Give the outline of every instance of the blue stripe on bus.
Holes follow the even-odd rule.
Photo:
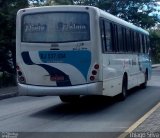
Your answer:
[[[23,52],[21,53],[24,63],[28,65],[32,65],[36,63],[33,63],[30,57],[29,52]]]
[[[65,74],[65,73],[54,67],[44,64],[36,64],[32,61],[30,57],[29,52],[22,52],[22,58],[25,64],[30,65],[37,65],[43,68],[48,72],[50,76],[54,77],[55,76],[63,76],[64,78],[64,80],[62,81],[56,81],[57,86],[61,87],[64,86],[70,86],[72,85],[70,80],[69,76]]]
[[[87,79],[89,68],[91,64],[91,52],[87,50],[82,50],[80,51],[41,51],[39,52],[39,56],[42,62],[45,63],[66,63],[71,65],[78,69],[83,75],[86,80],[87,80]]]

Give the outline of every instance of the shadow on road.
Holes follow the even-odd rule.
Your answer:
[[[112,98],[104,96],[84,96],[80,98],[80,100],[74,103],[61,103],[57,105],[55,105],[41,111],[37,112],[34,114],[31,115],[37,117],[47,116],[51,116],[56,115],[56,116],[67,115],[75,115],[86,114],[90,114],[98,112],[102,110],[110,107],[116,103],[115,100],[115,98]]]
[[[51,106],[46,109],[39,111],[31,115],[33,117],[47,118],[50,117],[60,117],[68,115],[80,115],[84,114],[87,115],[94,114],[98,112],[100,112],[104,110],[108,110],[114,106],[114,105],[119,103],[118,98],[117,96],[113,98],[112,97],[102,96],[82,96],[79,101],[75,103],[60,103],[56,105]],[[125,100],[127,101],[122,101],[123,105],[126,102],[126,104],[131,97],[132,99],[132,96],[141,96],[141,94],[144,94],[146,89],[139,89],[141,88],[137,87],[135,88],[130,90],[127,99]],[[154,89],[154,87],[150,86],[147,89]],[[157,89],[159,89],[158,87]]]

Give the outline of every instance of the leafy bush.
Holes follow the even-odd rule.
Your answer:
[[[154,64],[159,63],[160,63],[160,30],[158,29],[154,30],[150,30],[150,34],[151,48],[151,53],[152,63],[156,63]]]
[[[17,84],[16,79],[16,75],[5,72],[0,72],[0,87],[5,87],[12,86],[16,86]]]

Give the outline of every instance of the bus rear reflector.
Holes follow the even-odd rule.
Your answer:
[[[26,82],[25,78],[19,66],[16,66],[17,72],[17,76],[19,84],[20,83],[25,84]]]
[[[97,73],[96,69],[95,71],[94,69],[92,72],[92,75],[96,75]]]
[[[90,80],[92,81],[96,79],[95,78],[94,76],[90,76]]]
[[[95,64],[94,68],[97,69],[99,69],[99,64]]]
[[[22,76],[22,72],[21,71],[17,71],[18,76]]]
[[[20,78],[19,76],[19,82],[21,83],[25,83],[25,79],[22,75]]]
[[[20,70],[19,66],[16,66],[16,70],[19,71]]]

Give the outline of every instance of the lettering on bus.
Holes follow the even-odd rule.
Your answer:
[[[41,24],[39,23],[35,24],[29,23],[25,23],[24,25],[24,29],[25,33],[29,33],[32,32],[32,33],[37,32],[46,32],[47,29],[47,25],[45,24]]]
[[[79,24],[73,23],[72,22],[67,24],[68,23],[58,22],[57,25],[56,29],[57,27],[57,31],[68,31],[72,32],[77,31],[83,32],[87,31],[87,25],[83,24]]]
[[[55,60],[61,60],[65,58],[66,58],[66,57],[65,53],[57,53],[59,54],[54,53],[50,53],[44,54],[45,53],[40,53],[40,58],[43,60],[52,61],[53,60],[57,61]]]

